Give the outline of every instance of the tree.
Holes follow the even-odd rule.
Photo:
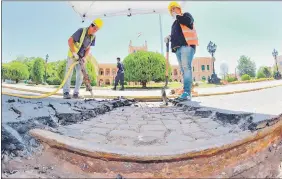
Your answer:
[[[28,67],[24,64],[18,61],[15,61],[10,63],[7,71],[7,75],[6,77],[12,80],[16,81],[17,84],[20,81],[18,80],[23,80],[28,79],[29,76]]]
[[[224,79],[226,79],[227,74],[228,76],[228,69],[229,71],[228,66],[228,64],[226,63],[222,63],[220,66],[220,71],[222,72],[220,72]]]
[[[42,58],[36,58],[33,64],[32,71],[32,76],[31,74],[32,79],[36,84],[37,85],[43,82],[43,78],[45,70],[44,65],[45,62],[44,61]]]
[[[261,66],[263,67],[260,67],[257,73],[257,78],[270,78],[272,75],[271,68],[265,66]]]
[[[3,81],[5,81],[5,79],[8,79],[8,76],[9,64],[5,63],[3,64],[2,65],[1,71],[2,70],[1,76]]]
[[[245,74],[247,74],[251,77],[255,77],[256,67],[255,62],[251,61],[250,58],[247,57],[243,55],[243,57],[242,55],[238,61],[238,65],[237,68],[239,72],[240,77],[241,76]]]
[[[166,61],[163,55],[154,52],[138,51],[138,52],[130,54],[125,58],[123,62],[125,69],[125,81],[136,82],[141,82],[143,88],[146,88],[146,83],[150,81],[158,81],[160,80],[164,81],[165,79],[165,69]],[[169,74],[171,74],[171,70],[169,67]]]

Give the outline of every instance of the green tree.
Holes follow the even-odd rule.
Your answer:
[[[1,76],[3,81],[6,79],[8,79],[8,73],[9,67],[10,65],[6,63],[2,64],[2,66],[1,70],[2,70]]]
[[[160,81],[158,80],[164,81],[165,79],[165,71],[166,61],[163,55],[154,52],[138,51],[138,52],[130,54],[125,58],[123,62],[125,69],[125,79],[126,81],[137,82],[141,82],[143,88],[146,88],[146,83],[150,81]],[[169,78],[171,73],[171,68],[169,68]]]
[[[35,85],[42,83],[43,81],[43,79],[45,71],[44,63],[45,63],[43,59],[41,58],[36,58],[33,64],[32,71],[32,76],[31,74],[32,80],[37,84]]]
[[[10,63],[7,71],[7,75],[6,77],[17,82],[16,83],[20,82],[19,81],[19,80],[23,80],[28,79],[29,75],[28,68],[26,65],[21,62],[17,61],[15,61]]]
[[[255,77],[256,67],[255,62],[251,61],[250,58],[243,55],[243,57],[242,55],[238,61],[238,65],[237,68],[239,72],[240,77],[241,76],[245,74],[247,74],[251,77]]]
[[[270,78],[272,76],[272,72],[270,68],[265,66],[261,66],[263,67],[260,67],[257,73],[257,78]]]

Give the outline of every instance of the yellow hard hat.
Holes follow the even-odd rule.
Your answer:
[[[103,27],[103,23],[102,19],[98,18],[96,19],[95,19],[92,23],[100,29],[101,29],[102,25]]]
[[[177,7],[181,9],[181,6],[179,5],[180,4],[175,1],[174,1],[170,2],[170,4],[168,6],[168,10],[170,13],[170,15],[173,7]]]

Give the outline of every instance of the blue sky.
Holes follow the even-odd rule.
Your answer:
[[[238,2],[206,2],[202,1],[198,2],[187,2],[184,10],[190,12],[194,17],[198,33],[200,46],[197,48],[196,57],[209,56],[206,47],[210,40],[216,43],[218,47],[215,54],[216,60],[216,70],[218,71],[221,63],[226,62],[229,67],[229,72],[233,73],[240,55],[246,55],[256,62],[257,67],[264,65],[272,66],[274,62],[272,55],[273,48],[276,48],[281,56],[282,52],[282,25],[281,21],[282,13],[282,2],[260,2],[262,1]],[[68,47],[67,39],[79,28],[88,26],[87,22],[81,24],[81,19],[72,9],[67,2],[61,1],[40,2],[32,1],[26,2],[2,1],[2,62],[7,62],[13,60],[18,56],[35,56],[44,57],[48,52],[50,61],[60,60],[66,58]],[[141,16],[123,17],[116,17],[104,19],[104,26],[102,30],[97,33],[96,46],[91,49],[92,53],[100,63],[115,63],[117,55],[123,58],[128,55],[128,44],[131,39],[134,45],[142,45],[147,40],[149,50],[154,51],[160,51],[159,19],[158,15],[139,15]],[[169,34],[173,19],[167,14],[162,15],[163,36]],[[177,64],[175,55],[171,53],[170,60],[172,64]],[[143,35],[137,38],[138,32],[142,32]]]

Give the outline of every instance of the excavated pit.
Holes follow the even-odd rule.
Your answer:
[[[100,143],[110,145],[140,148],[154,146],[158,152],[166,151],[166,149],[160,150],[163,146],[173,150],[170,146],[179,145],[175,142],[181,141],[184,144],[195,141],[195,145],[199,145],[197,150],[208,149],[204,147],[218,147],[231,139],[227,138],[219,144],[201,146],[208,142],[211,144],[222,136],[231,134],[232,140],[235,135],[244,134],[240,139],[267,127],[273,126],[280,120],[282,116],[275,117],[267,115],[242,112],[231,111],[201,106],[197,102],[183,103],[176,103],[172,101],[173,105],[166,108],[159,108],[159,103],[139,103],[133,100],[125,99],[121,98],[112,100],[65,100],[53,98],[41,100],[28,100],[11,97],[3,95],[2,100],[2,161],[6,162],[17,157],[27,157],[43,149],[43,147],[40,142],[29,134],[29,131],[33,129],[43,129],[58,134],[76,139],[89,141],[92,142],[93,138],[101,139]],[[202,131],[188,131],[194,128]],[[110,168],[117,172],[119,169]],[[141,164],[134,164],[142,168]],[[128,169],[128,173],[135,171]],[[178,158],[178,161],[187,160]],[[183,133],[179,135],[180,128]],[[132,160],[136,162],[141,158]],[[82,130],[86,135],[81,135]],[[88,127],[93,125],[95,128]]]

